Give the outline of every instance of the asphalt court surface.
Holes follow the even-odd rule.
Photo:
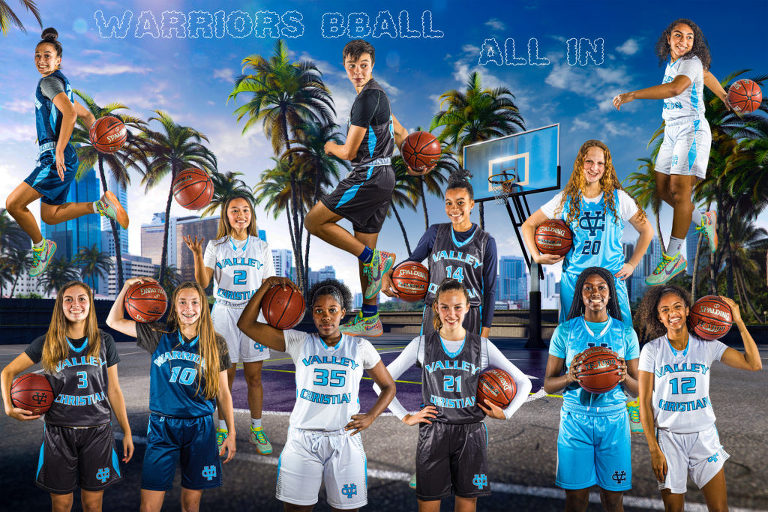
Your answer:
[[[561,397],[547,396],[526,403],[509,421],[487,420],[489,435],[489,475],[493,496],[478,500],[478,510],[501,511],[516,510],[551,511],[562,510],[564,493],[554,486],[557,435]],[[768,421],[765,414],[768,388],[768,370],[756,373],[737,371],[716,363],[712,368],[711,396],[718,419],[717,424],[723,446],[731,456],[725,466],[730,510],[768,510],[768,461]],[[264,367],[265,412],[263,423],[275,449],[271,456],[260,456],[247,441],[248,423],[247,400],[242,372],[238,372],[233,392],[236,414],[238,450],[234,460],[223,468],[223,487],[204,492],[201,510],[283,510],[274,497],[278,456],[283,447],[288,426],[288,415],[295,400],[294,366],[286,354],[273,352]],[[417,427],[408,427],[387,413],[362,434],[368,461],[368,510],[385,511],[416,510],[416,497],[406,484],[414,469]],[[104,511],[137,510],[148,413],[149,357],[133,343],[118,343],[121,359],[119,373],[136,447],[133,460],[122,466],[124,480],[105,490]],[[50,510],[48,495],[33,484],[43,426],[41,421],[21,423],[2,415],[0,421],[1,479],[4,489],[0,510]],[[645,437],[632,435],[633,487],[624,500],[626,510],[664,510],[652,474]],[[532,378],[534,393],[541,388],[547,352],[525,350],[523,340],[495,340],[496,344],[509,359]],[[415,410],[421,402],[419,368],[412,368],[398,379],[398,397],[409,410]],[[394,359],[411,338],[405,335],[387,335],[372,340],[386,363]],[[179,510],[180,475],[177,471],[174,489],[167,493],[164,510]],[[706,510],[702,494],[689,483],[687,510]],[[367,410],[376,398],[368,379],[361,383],[361,410]],[[19,345],[0,346],[0,365],[4,366],[26,347]],[[322,490],[316,510],[329,511]],[[601,510],[597,493],[592,495],[590,510]],[[768,346],[762,345],[761,357],[768,368]],[[453,510],[452,500],[444,500],[442,510]]]

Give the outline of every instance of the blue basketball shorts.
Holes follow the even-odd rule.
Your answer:
[[[603,416],[595,416],[568,411],[561,411],[561,418],[557,442],[557,456],[556,485],[567,490],[585,489],[597,484],[603,489],[616,492],[630,490],[632,478],[630,429],[628,412],[624,409],[616,413]]]
[[[53,151],[46,151],[41,154],[37,162],[37,166],[24,181],[26,183],[42,195],[41,202],[52,205],[60,205],[65,203],[69,190],[71,184],[75,177],[79,163],[76,152],[71,145],[68,145],[64,152],[66,169],[63,182],[57,172]]]
[[[182,478],[182,488],[198,490],[218,487],[222,485],[221,474],[221,463],[219,458],[213,419],[211,415],[193,418],[177,418],[151,413],[149,419],[146,450],[142,470],[142,489],[161,491],[171,490],[177,464],[181,462]]]
[[[578,276],[570,272],[563,272],[561,276],[561,290],[560,295],[561,307],[559,319],[559,323],[565,322],[576,293],[575,286]],[[618,302],[622,317],[622,321],[627,327],[632,327],[632,321],[630,303],[626,285],[626,282],[614,277],[614,281]]]

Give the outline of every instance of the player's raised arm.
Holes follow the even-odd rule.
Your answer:
[[[728,297],[722,296],[720,297],[730,306],[732,315],[733,323],[736,324],[743,341],[745,351],[741,352],[732,348],[727,348],[721,357],[721,362],[727,365],[735,368],[753,371],[758,371],[762,369],[762,363],[758,349],[741,316],[739,307],[737,303]]]
[[[200,286],[205,289],[209,284],[213,275],[213,269],[205,265],[202,245],[205,239],[190,235],[183,237],[184,243],[193,253],[195,279]]]
[[[136,283],[155,281],[153,279],[142,277],[128,279],[124,284],[123,288],[116,298],[109,312],[106,322],[109,327],[126,335],[137,338],[136,322],[135,321],[125,317],[124,310],[125,309],[124,302],[127,290]]]
[[[261,309],[261,302],[264,296],[269,289],[274,286],[291,287],[300,292],[297,286],[288,278],[272,276],[266,279],[258,290],[251,298],[242,313],[237,323],[237,327],[248,336],[253,339],[258,340],[262,344],[270,348],[280,351],[285,351],[285,338],[282,330],[273,327],[267,324],[258,321],[259,313]]]

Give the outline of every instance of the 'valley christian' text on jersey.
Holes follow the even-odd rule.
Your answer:
[[[379,354],[368,340],[343,334],[341,339],[334,347],[330,347],[317,335],[294,330],[285,330],[284,335],[286,351],[295,362],[296,402],[290,417],[290,427],[311,430],[333,431],[343,428],[350,420],[351,416],[359,412],[360,406],[358,397],[360,381],[364,371],[372,368],[381,360]]]
[[[715,416],[709,394],[710,371],[712,363],[720,360],[727,346],[719,341],[704,341],[689,333],[688,346],[682,351],[674,350],[665,335],[644,345],[640,356],[639,370],[654,374],[654,388],[652,398],[652,404],[657,427],[677,433],[693,433],[705,430],[715,424]]]
[[[694,119],[703,118],[705,113],[704,96],[703,66],[697,55],[690,58],[682,58],[667,64],[662,84],[671,83],[677,76],[682,75],[686,76],[691,80],[691,84],[679,95],[663,100],[663,107],[662,116],[668,126],[674,125],[683,122],[690,122]]]
[[[271,252],[266,242],[254,236],[250,236],[244,241],[235,240],[228,236],[217,240],[209,241],[204,254],[204,266],[214,270],[214,287],[213,292],[217,305],[240,308],[244,308],[251,297],[260,287],[265,278],[276,275]]]

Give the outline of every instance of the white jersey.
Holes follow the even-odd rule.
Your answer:
[[[214,295],[217,304],[230,307],[243,308],[258,289],[266,278],[275,275],[274,266],[271,251],[265,241],[251,235],[244,241],[234,240],[230,236],[208,242],[204,256],[204,266],[214,270]]]
[[[715,416],[709,394],[710,368],[713,361],[719,361],[727,346],[719,341],[704,341],[689,333],[689,342],[685,350],[679,351],[672,348],[666,336],[659,337],[645,345],[640,353],[639,370],[654,374],[654,389],[652,399],[652,404],[657,427],[677,433],[693,433],[705,430],[715,424]]]
[[[703,118],[705,114],[703,82],[704,73],[703,66],[698,57],[694,56],[690,58],[681,58],[673,63],[669,62],[666,67],[663,84],[671,82],[679,75],[687,76],[691,80],[691,84],[680,94],[670,98],[664,99],[662,116],[667,125],[673,125],[679,122],[685,122],[689,117],[694,119]]]
[[[295,378],[297,393],[296,402],[290,417],[289,426],[300,429],[330,431],[342,429],[350,420],[351,416],[359,412],[360,406],[358,398],[360,381],[363,376],[363,371],[373,368],[381,359],[378,353],[368,340],[343,334],[341,340],[333,347],[328,347],[318,335],[287,329],[284,333],[286,351],[294,361],[296,368]]]

